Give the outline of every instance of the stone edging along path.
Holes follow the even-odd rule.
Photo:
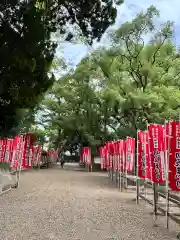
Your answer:
[[[0,171],[0,196],[5,193],[9,192],[12,188],[16,188],[17,186],[17,184],[16,171],[8,172],[10,171]],[[26,171],[30,169],[21,169],[21,173]]]

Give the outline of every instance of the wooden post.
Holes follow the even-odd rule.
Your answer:
[[[153,183],[153,193],[154,197],[153,204],[154,212],[153,210],[154,213],[154,217],[155,223],[156,225],[157,217],[157,211],[158,197],[157,184]]]

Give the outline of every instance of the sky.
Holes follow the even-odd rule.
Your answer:
[[[131,20],[135,17],[138,12],[142,11],[146,11],[146,10],[150,5],[154,5],[160,12],[160,20],[162,23],[168,20],[173,21],[175,24],[175,41],[179,43],[178,38],[180,41],[180,0],[124,0],[124,4],[118,7],[118,11],[116,21],[114,26],[112,27],[120,27],[120,26],[123,22]],[[72,67],[75,67],[79,62],[88,52],[88,47],[83,44],[82,44],[63,43],[61,47],[61,55],[63,55],[66,61],[70,62],[72,65]],[[103,44],[103,40],[102,40],[100,44]]]

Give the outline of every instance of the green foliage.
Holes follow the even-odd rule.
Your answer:
[[[0,162],[0,169],[3,170],[10,170],[11,166],[11,164],[6,162]]]
[[[115,21],[116,14],[116,10],[113,6],[112,1],[107,0],[102,7],[100,0],[86,1],[80,1],[72,0],[68,1],[60,0],[53,0],[49,1],[39,0],[14,0],[12,1],[4,1],[4,3],[0,3],[0,81],[0,136],[13,135],[18,124],[27,116],[26,113],[32,111],[41,98],[41,97],[54,82],[54,78],[53,74],[49,74],[55,54],[57,43],[52,40],[52,33],[59,31],[60,34],[65,36],[65,40],[69,41],[73,38],[73,33],[66,33],[65,30],[68,24],[75,24],[79,27],[80,33],[86,37],[90,44],[95,37],[99,39],[108,26]]]
[[[127,136],[136,136],[137,129],[146,129],[147,122],[164,123],[165,119],[169,119],[176,118],[177,114],[175,108],[179,104],[180,96],[180,55],[178,50],[174,45],[172,41],[172,23],[168,22],[162,25],[160,29],[155,28],[154,20],[159,16],[159,13],[153,6],[148,9],[146,13],[140,13],[131,22],[127,22],[121,25],[120,28],[110,33],[111,45],[107,48],[100,48],[93,52],[90,56],[83,59],[74,72],[67,75],[55,83],[43,102],[43,108],[47,110],[43,122],[47,119],[46,126],[56,132],[56,142],[67,138],[67,142],[71,147],[79,144],[84,145],[98,145],[108,140],[123,138]],[[145,43],[144,36],[149,36],[149,41]]]

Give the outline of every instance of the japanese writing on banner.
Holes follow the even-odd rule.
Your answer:
[[[38,164],[40,162],[41,154],[41,146],[33,146],[33,158],[34,164]]]
[[[14,139],[7,139],[5,140],[4,141],[5,146],[4,149],[4,162],[11,162],[12,154],[13,140]]]
[[[104,147],[100,147],[100,159],[101,169],[102,171],[105,167],[105,160],[104,151]]]
[[[169,180],[169,186],[171,190],[176,191],[180,191],[180,122],[175,121],[168,123],[169,127],[169,138],[170,144],[169,151],[170,149],[169,160],[169,172],[168,176]]]
[[[114,165],[114,171],[117,171],[118,169],[118,142],[114,142],[113,145],[114,149],[113,153],[114,152],[113,156],[114,154],[114,162],[113,167]]]
[[[90,165],[88,166],[92,165],[91,151],[90,147],[84,147],[84,155],[83,153],[84,157],[84,162],[88,165]]]
[[[146,136],[145,132],[141,131],[139,131],[137,132],[138,144],[138,148],[137,159],[138,175],[139,177],[144,179],[146,176],[146,164],[145,147],[145,136]]]
[[[26,134],[24,137],[24,141],[23,156],[22,165],[24,168],[28,168],[31,167],[32,163],[31,165],[33,153],[32,152],[32,148],[34,141],[34,136],[31,134]]]
[[[112,142],[111,146],[112,150],[111,149],[112,155],[112,165],[114,172],[116,169],[116,162],[115,149],[115,142]]]
[[[5,146],[3,138],[1,141],[0,139],[0,162],[4,162],[4,156]]]
[[[85,163],[86,163],[86,148],[84,146],[82,149],[82,162]]]
[[[117,141],[117,147],[116,145],[117,149],[117,170],[120,171],[121,170],[121,166],[120,155],[120,141]]]
[[[150,157],[149,148],[149,135],[147,131],[145,133],[145,144],[144,148],[146,163],[145,162],[146,168],[145,178],[151,180],[152,172]]]
[[[113,143],[111,142],[109,142],[108,145],[109,158],[110,164],[110,169],[114,168],[113,167]]]
[[[126,141],[124,138],[122,141],[122,169],[125,173],[126,169]]]
[[[126,170],[131,172],[131,170],[132,172],[134,168],[134,164],[135,150],[135,139],[133,138],[128,137],[126,140],[126,158],[127,156],[126,161]]]
[[[124,154],[124,149],[125,145],[124,140],[120,140],[118,146],[119,144],[119,169],[122,173],[124,170],[124,161],[125,155],[124,157],[125,152]]]
[[[13,144],[12,155],[12,159],[11,164],[12,168],[16,168],[20,165],[18,164],[21,164],[22,159],[23,145],[23,137],[21,136],[16,136],[14,139]]]
[[[104,148],[104,152],[105,160],[106,168],[109,169],[110,167],[109,153],[108,150],[108,144],[106,143]]]
[[[165,148],[164,147],[164,127],[163,125],[149,124],[148,128],[149,140],[149,144],[150,158],[152,169],[152,182],[157,183],[164,183],[166,179],[165,172],[164,152]]]
[[[120,153],[119,142],[121,141],[117,141],[116,144],[116,150],[117,164],[117,170],[120,171]]]

